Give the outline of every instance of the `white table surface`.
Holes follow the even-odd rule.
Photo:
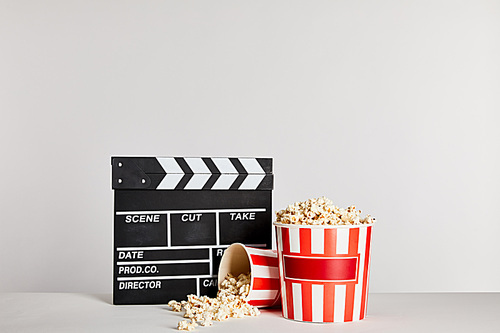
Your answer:
[[[323,332],[344,332],[348,333],[367,332],[450,332],[454,333],[467,332],[500,332],[500,293],[443,293],[415,294],[369,294],[368,317],[362,321],[347,323],[321,324],[304,323],[283,319],[279,309],[263,310],[259,317],[233,319],[223,322],[215,322],[213,327],[199,327],[193,332],[230,332],[234,333],[255,332]],[[115,306],[111,304],[111,295],[55,293],[0,293],[0,332],[171,332],[175,332],[178,321],[183,319],[180,313],[173,313],[167,306],[159,305],[137,306]]]

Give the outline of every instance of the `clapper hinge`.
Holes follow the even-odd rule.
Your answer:
[[[143,189],[148,188],[151,184],[151,180],[149,176],[136,164],[133,158],[119,157],[115,158],[112,158],[112,189]]]

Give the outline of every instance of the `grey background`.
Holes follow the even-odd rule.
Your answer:
[[[0,291],[112,292],[112,193],[110,183],[110,155],[210,156],[251,156],[274,157],[275,164],[274,210],[295,201],[326,195],[339,206],[354,205],[378,218],[374,239],[370,290],[375,292],[500,291],[499,238],[500,166],[500,93],[500,2],[496,1],[141,1],[0,1]]]

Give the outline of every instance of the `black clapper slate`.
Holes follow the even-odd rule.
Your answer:
[[[273,185],[272,158],[228,158],[136,157],[112,157],[112,187],[114,191],[114,257],[113,304],[166,304],[170,299],[183,300],[189,294],[215,296],[217,291],[217,277],[219,264],[224,250],[232,243],[237,242],[256,247],[271,248],[272,216],[271,206]]]

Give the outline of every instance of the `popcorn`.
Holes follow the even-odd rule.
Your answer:
[[[190,331],[194,330],[197,325],[198,327],[198,325],[195,321],[191,320],[191,321],[184,320],[178,323],[178,330],[181,330]]]
[[[172,301],[169,301],[167,305],[171,307],[172,307],[172,311],[176,312],[180,312],[182,308],[182,307],[181,303],[176,302],[175,300],[170,300]]]
[[[311,199],[301,202],[297,202],[293,205],[289,205],[286,209],[276,212],[276,222],[284,224],[320,225],[351,225],[370,224],[375,223],[376,219],[372,216],[368,215],[363,218],[360,218],[361,210],[357,210],[355,206],[350,206],[345,209],[334,206],[332,201],[322,196],[321,198]]]
[[[199,321],[201,326],[209,326],[213,325],[213,321],[224,321],[230,318],[241,318],[247,316],[256,316],[260,314],[259,309],[247,303],[247,299],[250,289],[250,273],[246,274],[241,274],[236,277],[229,273],[222,282],[216,298],[212,298],[205,296],[187,295],[187,301],[178,302],[174,300],[169,301],[167,305],[171,307],[173,311],[179,312],[185,310],[184,317],[190,319],[191,321],[184,320],[178,323],[178,330],[190,331],[195,329]]]
[[[206,312],[202,314],[201,326],[212,326],[213,324],[212,320],[213,318],[213,314],[210,312]]]

